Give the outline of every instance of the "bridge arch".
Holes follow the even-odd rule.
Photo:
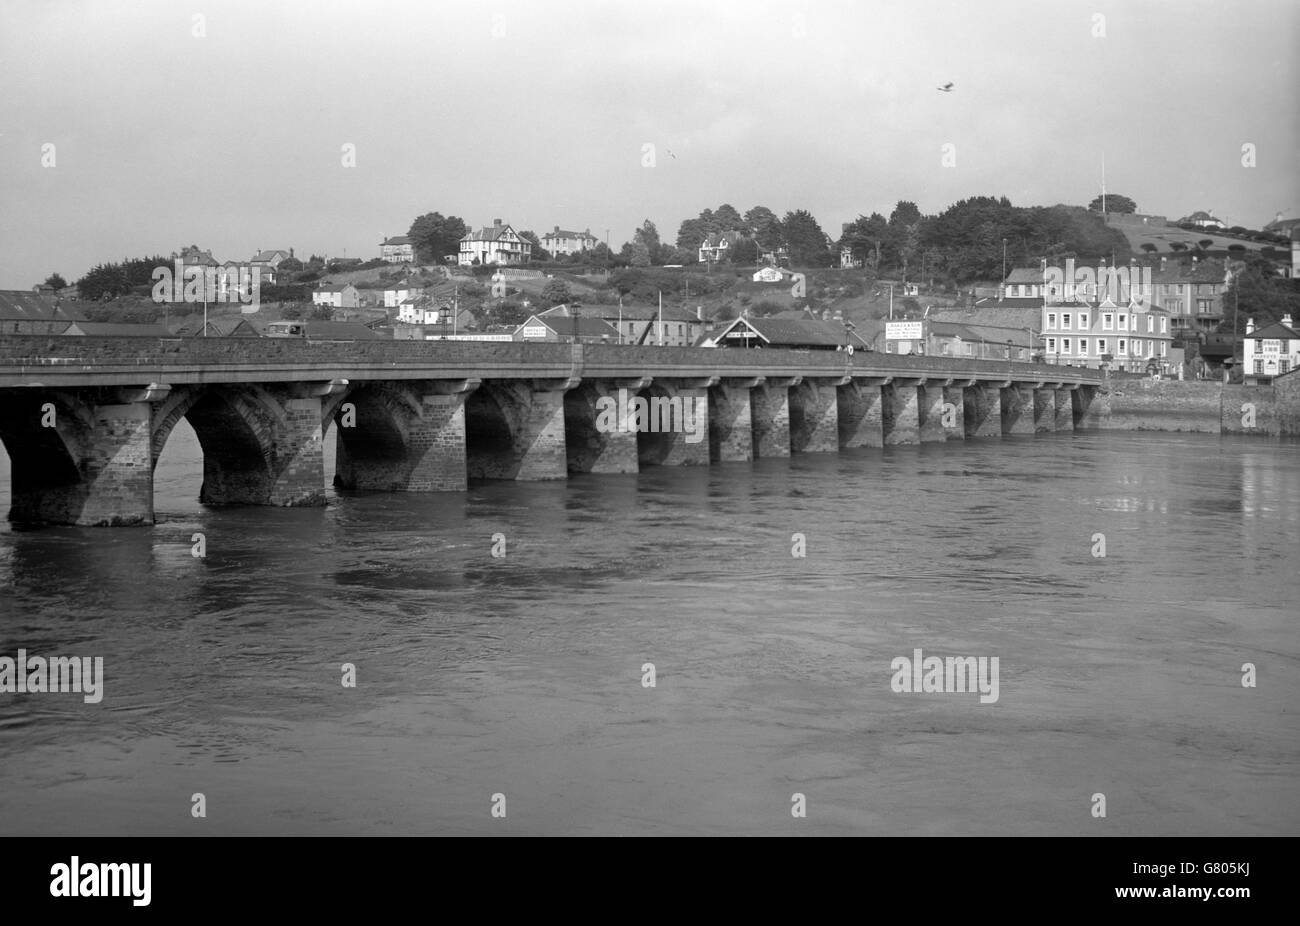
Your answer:
[[[0,437],[10,461],[11,482],[9,519],[18,523],[67,522],[79,518],[92,489],[87,477],[94,477],[94,461],[88,458],[87,450],[92,445],[95,426],[92,407],[74,395],[62,392],[32,389],[9,395],[0,406]]]
[[[330,397],[323,409],[323,418],[332,424],[336,437],[335,487],[344,490],[398,491],[406,488],[409,482],[408,447],[412,424],[422,416],[419,397],[404,385],[381,382],[355,384],[341,395]]]
[[[465,432],[467,473],[470,478],[491,479],[511,479],[516,477],[522,459],[527,453],[526,439],[527,421],[533,402],[531,390],[524,382],[484,381],[465,401]]]

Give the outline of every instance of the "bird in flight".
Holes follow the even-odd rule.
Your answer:
[[[952,92],[954,88],[954,82],[949,82],[941,87],[935,88],[943,92]]]
[[[669,156],[675,159],[676,159],[676,156],[670,149],[666,151],[669,155]]]

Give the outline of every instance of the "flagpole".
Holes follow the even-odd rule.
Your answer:
[[[659,344],[658,346],[663,346],[663,331],[662,308],[662,291],[660,290],[658,294],[659,302],[658,318],[659,330],[658,338]]]

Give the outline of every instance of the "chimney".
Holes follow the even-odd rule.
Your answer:
[[[1292,325],[1292,317],[1289,313],[1282,316],[1281,320],[1281,324],[1286,327],[1290,328]]]
[[[554,227],[554,233],[558,238],[558,236],[560,229],[558,225],[557,225],[555,226]],[[498,223],[499,225],[499,221],[498,219]]]
[[[1166,268],[1167,257],[1162,255],[1160,258],[1160,270],[1163,272]]]
[[[704,321],[703,314],[702,305],[697,305],[697,319],[700,321]]]
[[[1248,337],[1255,329],[1255,323],[1253,318],[1248,318],[1245,331]]]
[[[498,227],[498,228],[502,225],[502,221],[500,218],[496,218],[495,220],[494,218],[494,227]]]

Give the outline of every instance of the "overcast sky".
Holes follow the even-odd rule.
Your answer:
[[[1108,190],[1134,197],[1141,211],[1177,216],[1207,208],[1230,224],[1260,227],[1280,212],[1300,216],[1299,3],[1295,0],[1026,0],[846,2],[471,2],[65,2],[1,0],[0,31],[0,288],[26,288],[56,270],[73,281],[97,262],[164,252],[195,242],[221,259],[246,259],[257,249],[294,247],[299,255],[374,257],[382,236],[405,233],[414,217],[428,210],[457,215],[474,227],[501,217],[519,229],[589,228],[617,248],[646,217],[672,242],[681,221],[720,204],[810,210],[834,238],[841,223],[909,198],[927,215],[971,194],[1007,195],[1015,205],[1085,204],[1098,192],[1104,150]],[[1257,167],[1242,167],[1242,145],[1254,144]],[[941,164],[945,144],[954,145],[955,167]],[[348,144],[355,146],[355,168],[342,165]],[[655,166],[643,166],[647,144],[654,145]]]

